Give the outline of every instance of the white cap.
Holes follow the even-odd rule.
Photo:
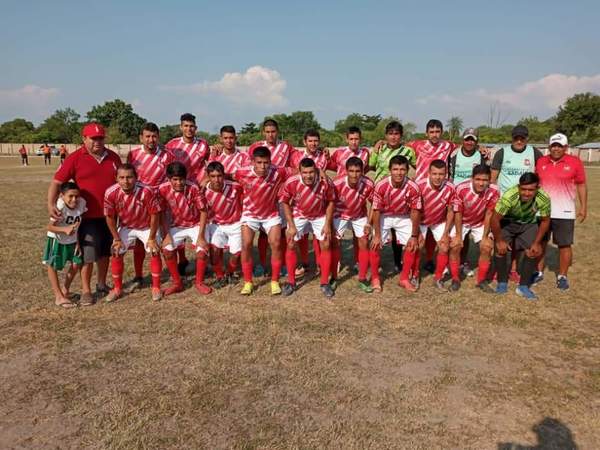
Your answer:
[[[549,140],[549,145],[556,144],[560,144],[558,145],[564,146],[568,145],[568,140],[566,136],[564,134],[560,133],[555,133],[557,134],[552,135]]]

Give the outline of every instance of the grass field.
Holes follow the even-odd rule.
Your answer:
[[[464,449],[529,448],[600,448],[600,289],[597,239],[600,231],[600,170],[590,169],[590,213],[587,221],[578,228],[570,290],[566,295],[556,291],[551,273],[537,290],[542,299],[534,304],[511,294],[503,297],[485,296],[474,289],[470,278],[457,295],[434,292],[429,277],[416,295],[405,295],[389,277],[382,295],[363,296],[351,279],[341,284],[333,301],[323,299],[314,280],[289,299],[269,298],[266,285],[250,298],[242,298],[234,287],[200,299],[192,289],[159,303],[151,303],[148,289],[113,304],[66,310],[55,307],[41,260],[46,225],[45,192],[52,173],[33,156],[31,168],[20,168],[17,158],[0,158],[0,188],[3,194],[1,227],[0,284],[0,448],[214,449],[327,448],[353,449],[374,448]],[[549,255],[551,269],[556,265],[556,253]],[[383,257],[385,270],[390,270],[390,257]]]

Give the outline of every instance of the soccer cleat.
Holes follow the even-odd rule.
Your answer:
[[[561,276],[559,275],[557,279],[557,283],[556,284],[557,288],[564,291],[569,289],[569,285],[568,280],[566,276]]]
[[[203,283],[196,283],[195,286],[196,290],[202,295],[207,295],[211,293],[212,291],[212,289],[210,287]]]
[[[254,266],[253,276],[257,278],[264,277],[266,273],[266,271],[264,267],[260,264],[258,264]]]
[[[451,292],[456,292],[460,289],[461,285],[461,282],[458,280],[452,280],[451,284],[448,289]]]
[[[516,271],[511,271],[509,275],[509,280],[515,283],[520,283],[520,276],[518,272]]]
[[[506,294],[508,291],[508,283],[506,282],[498,282],[495,291],[495,293],[500,294]]]
[[[334,291],[330,285],[328,284],[324,284],[320,286],[321,292],[328,298],[330,298],[334,296],[335,295]]]
[[[439,290],[446,290],[446,288],[443,279],[434,279],[434,287],[435,287]]]
[[[520,285],[515,289],[516,294],[528,300],[537,300],[538,298],[537,296],[529,287],[524,285]]]
[[[337,289],[338,285],[337,279],[336,279],[332,277],[329,281],[329,285],[334,292]]]
[[[236,285],[240,282],[240,278],[239,274],[235,273],[231,273],[227,275],[227,282],[232,285]]]
[[[399,280],[398,285],[403,288],[410,292],[414,292],[417,290],[417,286],[415,286],[412,282],[407,279],[403,279],[405,280]]]
[[[278,281],[271,281],[270,285],[271,287],[271,295],[280,295],[282,292],[282,290]]]
[[[225,287],[228,283],[227,279],[224,277],[220,278],[218,278],[213,282],[212,287],[215,289],[220,289]]]
[[[359,280],[358,283],[359,288],[364,292],[367,293],[372,293],[373,291],[373,289],[367,280]]]
[[[488,281],[484,281],[480,283],[475,286],[480,290],[485,293],[495,293],[495,291],[490,285]]]
[[[134,277],[131,282],[129,282],[127,286],[124,290],[126,293],[130,294],[142,288],[143,286],[143,278],[141,277]]]
[[[169,287],[164,290],[163,294],[165,297],[168,296],[181,292],[185,289],[184,288],[183,284],[171,284]]]
[[[420,281],[418,277],[414,276],[412,278],[411,276],[410,282],[417,290],[420,286]]]
[[[295,277],[298,278],[302,278],[305,276],[307,269],[304,265],[305,264],[300,264],[295,270]]]
[[[105,302],[110,303],[111,303],[117,300],[122,297],[122,292],[114,289],[110,291],[105,298]]]
[[[162,293],[160,289],[158,288],[152,288],[151,297],[152,301],[160,301],[162,298]]]
[[[292,284],[288,283],[285,283],[281,289],[281,294],[286,297],[291,295],[295,292],[296,288],[296,286]]]
[[[240,294],[243,295],[250,295],[253,293],[254,289],[252,282],[244,282],[243,288],[241,289]]]
[[[531,284],[531,285],[535,285],[539,283],[544,280],[544,275],[542,271],[537,271],[532,275]]]
[[[378,293],[382,292],[382,288],[381,283],[379,279],[372,279],[371,282],[371,286],[374,292],[378,292]]]
[[[424,269],[428,272],[432,274],[435,272],[435,266],[433,261],[427,261],[424,265]]]

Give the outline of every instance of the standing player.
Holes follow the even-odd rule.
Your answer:
[[[106,302],[112,302],[122,297],[122,279],[124,268],[124,255],[130,246],[134,245],[137,239],[142,242],[146,251],[151,254],[150,266],[152,279],[152,300],[159,301],[162,297],[160,286],[160,276],[162,268],[159,243],[157,243],[157,235],[160,219],[160,204],[153,191],[137,183],[137,176],[135,168],[130,164],[124,164],[117,169],[117,183],[106,190],[104,201],[104,212],[107,224],[113,238],[111,267],[114,284],[114,288],[109,293],[106,298]]]
[[[423,206],[420,229],[421,235],[420,241],[423,245],[428,232],[430,232],[438,248],[434,277],[435,286],[439,289],[444,289],[442,278],[449,261],[449,251],[454,261],[459,261],[462,244],[462,240],[459,235],[450,241],[450,232],[454,224],[455,194],[455,187],[447,179],[447,166],[445,161],[438,159],[430,162],[429,174],[428,178],[417,183],[422,196]],[[450,268],[452,279],[451,290],[458,290],[459,272],[459,264],[453,264]]]
[[[361,147],[361,131],[359,127],[352,126],[347,129],[346,136],[347,146],[338,148],[332,153],[328,168],[330,170],[336,171],[338,176],[342,176],[346,174],[346,162],[351,157],[357,157],[363,161],[364,173],[369,172],[369,166],[370,150],[366,147]]]
[[[545,235],[549,231],[551,207],[550,197],[539,187],[539,177],[534,173],[528,172],[520,176],[519,184],[506,191],[497,203],[492,219],[491,228],[495,238],[496,252],[495,260],[498,276],[496,293],[503,294],[507,292],[508,280],[508,267],[506,255],[508,250],[525,251],[519,272],[520,278],[516,293],[530,300],[536,300],[537,296],[530,288],[533,273],[536,266],[536,260],[542,253],[542,242]]]
[[[572,247],[574,235],[574,227],[576,217],[583,223],[587,214],[587,190],[585,170],[580,159],[566,153],[568,149],[568,141],[566,135],[558,133],[552,136],[549,141],[549,154],[539,159],[535,168],[540,178],[540,185],[552,200],[550,228],[554,244],[559,247],[559,268],[557,280],[557,287],[562,290],[566,290],[570,287],[566,276],[572,261]],[[545,250],[548,240],[546,239],[543,244],[543,252],[538,265],[539,269],[533,282],[538,282],[543,279],[544,257]],[[579,199],[580,209],[576,214],[576,195]]]
[[[60,160],[60,164],[61,166],[68,155],[68,152],[65,144],[62,144],[59,149]]]
[[[21,161],[22,165],[26,166],[30,165],[28,163],[28,157],[27,150],[24,144],[19,149],[19,153],[21,157]]]
[[[186,240],[190,241],[196,252],[196,290],[203,295],[209,294],[213,289],[205,285],[204,281],[208,252],[208,245],[205,239],[207,216],[206,209],[200,189],[194,182],[187,179],[187,170],[184,164],[180,162],[172,162],[167,166],[166,173],[168,181],[159,185],[158,194],[163,214],[161,222],[163,241],[162,245],[165,261],[173,281],[172,285],[164,291],[165,296],[183,291],[183,284],[178,270],[175,250],[185,246]]]
[[[236,146],[237,137],[235,128],[230,125],[226,125],[220,128],[220,142],[219,151],[209,157],[210,162],[216,161],[222,164],[224,169],[225,174],[230,175],[239,168],[249,165],[251,161],[247,153],[240,151]],[[207,172],[204,177],[208,176]]]
[[[367,293],[371,293],[374,289],[380,291],[381,287],[376,270],[372,266],[372,283],[368,283],[367,276],[369,265],[369,238],[371,233],[370,216],[367,202],[371,202],[373,198],[374,182],[364,175],[364,163],[359,157],[350,157],[345,164],[344,174],[335,178],[334,183],[336,198],[333,226],[335,234],[333,239],[332,284],[336,285],[338,267],[341,257],[341,240],[346,230],[350,228],[357,240],[358,252],[358,280],[360,289]]]
[[[42,147],[42,151],[44,158],[44,165],[51,165],[51,158],[52,154],[51,153],[51,149],[49,145],[48,144],[44,144]]]
[[[242,232],[242,270],[244,278],[244,285],[241,292],[242,295],[250,295],[254,289],[252,282],[252,246],[254,238],[256,232],[263,231],[268,236],[268,240],[271,250],[271,295],[281,294],[279,279],[282,264],[281,245],[281,218],[278,211],[277,196],[280,188],[289,173],[289,169],[273,166],[270,162],[270,150],[265,147],[256,147],[252,154],[252,166],[247,166],[236,170],[233,174],[234,180],[240,183],[243,189]]]
[[[463,242],[468,242],[469,234],[475,243],[479,243],[480,255],[478,264],[477,287],[487,293],[493,292],[487,281],[487,277],[490,266],[491,255],[493,248],[493,242],[490,236],[492,215],[499,197],[499,191],[496,186],[490,184],[491,172],[490,167],[484,164],[478,164],[472,170],[472,177],[456,185],[456,228],[451,232],[451,237],[460,236]],[[459,263],[452,258],[456,255],[451,255],[450,266],[454,267]],[[460,287],[459,283],[454,287]]]
[[[422,200],[418,185],[407,177],[409,166],[409,160],[401,155],[395,155],[390,159],[389,164],[390,175],[382,179],[375,185],[372,220],[374,229],[374,236],[371,246],[371,269],[373,278],[377,277],[375,284],[380,285],[378,271],[379,267],[381,246],[391,239],[396,239],[399,245],[405,246],[402,271],[399,276],[398,284],[410,292],[416,291],[416,286],[410,280],[412,270],[414,279],[418,277],[418,273],[413,269],[419,248],[420,218],[422,206]]]
[[[283,295],[291,295],[296,288],[295,273],[297,262],[295,242],[299,240],[310,231],[319,242],[321,250],[319,260],[321,268],[320,280],[321,290],[326,297],[331,298],[334,294],[329,282],[329,278],[331,263],[331,231],[335,196],[333,186],[329,178],[321,176],[316,167],[315,161],[309,158],[305,158],[300,161],[300,173],[287,179],[282,188],[279,196],[287,222],[287,239],[286,262],[288,269],[288,284],[284,286]]]
[[[218,288],[223,287],[226,283],[237,284],[239,280],[237,273],[242,245],[241,217],[242,213],[242,187],[238,183],[225,179],[225,168],[219,161],[212,161],[207,167],[208,182],[203,193],[206,206],[208,210],[210,222],[207,226],[209,243],[211,247],[213,258],[212,264],[217,278],[214,286]],[[223,263],[223,252],[227,246],[230,254],[227,271],[227,278],[225,278]]]

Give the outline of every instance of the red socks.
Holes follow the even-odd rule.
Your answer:
[[[122,279],[124,268],[124,262],[123,255],[118,256],[113,256],[111,259],[111,271],[114,285],[114,289],[119,292],[122,290]]]
[[[203,284],[204,280],[205,272],[207,264],[206,260],[198,257],[200,255],[197,255],[196,264],[196,284]]]
[[[319,241],[314,236],[313,239],[313,249],[314,253],[315,261],[316,264],[320,264],[319,260],[321,252],[321,249]]]
[[[232,274],[236,272],[237,268],[237,261],[239,261],[239,257],[240,253],[239,252],[234,255],[230,255],[229,257],[228,264],[227,268],[228,274]]]
[[[491,264],[489,260],[486,260],[480,259],[478,263],[477,285],[478,284],[479,284],[486,280],[487,275]]]
[[[143,243],[137,239],[134,249],[134,265],[135,277],[139,277],[139,278],[143,277],[143,265],[145,258],[146,252]]]
[[[309,254],[308,247],[309,249],[308,235],[305,235],[297,242],[300,255],[301,262],[306,266],[308,266],[309,262]],[[290,270],[288,265],[288,272]]]
[[[441,280],[445,269],[448,264],[449,257],[447,253],[442,253],[438,252],[436,260],[436,265],[434,277],[437,280]]]
[[[216,278],[220,279],[224,277],[223,253],[222,249],[213,248],[213,262],[212,264],[214,272],[215,272]]]
[[[173,281],[173,283],[179,286],[182,284],[182,281],[178,271],[178,266],[176,258],[174,254],[172,257],[168,258],[165,257],[165,263],[167,267]]]
[[[321,285],[329,283],[332,261],[332,253],[330,249],[321,251],[318,260],[320,267],[321,272],[320,277],[320,283]]]
[[[285,254],[285,258],[287,270],[287,274],[288,282],[294,286],[296,282],[295,277],[295,271],[297,264],[297,255],[295,249],[287,249]]]
[[[449,263],[450,271],[452,278],[452,280],[456,281],[460,281],[460,260],[450,260]]]
[[[371,278],[375,280],[379,280],[380,255],[380,250],[364,250],[368,255],[370,260],[371,274]],[[363,251],[362,249],[359,253],[359,280],[364,280],[366,277],[366,269],[363,276],[361,278],[361,254]]]
[[[279,281],[280,273],[282,265],[281,260],[282,259],[277,259],[273,257],[271,257],[272,278],[272,281]]]
[[[150,261],[150,267],[152,282],[152,289],[160,289],[160,277],[162,269],[162,262],[160,254],[152,255]]]
[[[403,256],[403,262],[402,271],[399,276],[399,280],[408,280],[411,272],[416,275],[417,273],[414,268],[415,262],[417,258],[417,252],[410,252],[405,250]]]
[[[360,281],[366,279],[369,266],[369,249],[358,249],[358,260],[359,272],[358,277]],[[376,253],[379,254],[379,252]]]
[[[253,269],[253,265],[252,261],[242,261],[242,264],[241,262],[243,277],[245,282],[252,282]]]

